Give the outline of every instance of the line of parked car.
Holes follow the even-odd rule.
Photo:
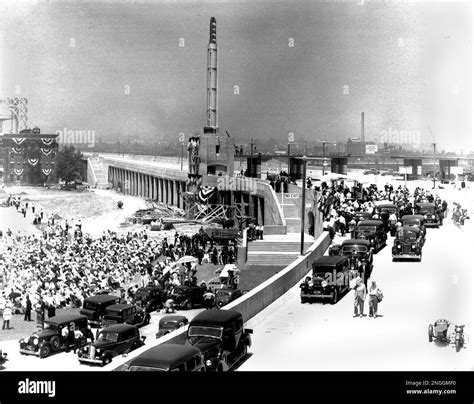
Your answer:
[[[416,215],[405,215],[400,218],[397,206],[388,201],[378,202],[377,211],[384,220],[372,220],[373,214],[366,212],[357,212],[354,219],[358,222],[350,239],[346,239],[340,244],[334,244],[329,249],[329,255],[316,258],[312,265],[312,277],[307,277],[300,285],[301,291],[300,295],[301,303],[305,303],[317,300],[329,300],[332,304],[336,304],[344,294],[354,286],[355,278],[360,277],[366,285],[373,270],[373,255],[378,253],[387,243],[387,233],[394,237],[394,243],[392,247],[392,257],[393,261],[408,259],[422,260],[422,249],[426,239],[426,227],[439,227],[442,223],[442,218],[438,215],[434,203],[417,203],[415,207]],[[401,222],[401,226],[397,227],[396,222],[387,220],[393,212],[397,217],[397,222]]]

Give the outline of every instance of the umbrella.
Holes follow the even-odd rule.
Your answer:
[[[191,262],[196,262],[198,261],[197,258],[194,257],[189,255],[186,255],[182,257],[176,262],[179,264],[181,264]]]

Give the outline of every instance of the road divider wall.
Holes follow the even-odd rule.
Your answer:
[[[224,310],[235,310],[242,313],[244,322],[246,322],[279,298],[296,284],[303,279],[306,274],[310,271],[312,263],[317,257],[322,256],[329,246],[331,241],[328,232],[323,232],[303,256],[300,257],[269,279],[231,303],[222,308]],[[188,326],[186,326],[155,340],[152,344],[148,344],[134,351],[125,357],[116,357],[112,363],[102,368],[103,371],[123,370],[132,359],[153,347],[165,343],[175,343],[180,344],[184,343]]]

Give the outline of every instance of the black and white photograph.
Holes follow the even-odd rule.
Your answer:
[[[474,315],[474,138],[472,129],[473,9],[472,1],[358,0],[200,0],[96,1],[0,0],[0,371],[0,403],[65,402],[65,396],[116,397],[141,382],[145,392],[172,379],[177,390],[180,381],[213,380],[212,385],[240,380],[248,396],[271,385],[273,395],[301,374],[308,389],[331,401],[330,385],[348,395],[358,377],[364,397],[380,400],[474,400],[474,390],[461,380],[472,380],[474,353],[471,343]],[[227,401],[214,394],[210,384],[202,390],[214,400]],[[216,374],[221,372],[232,372],[230,379]],[[388,390],[381,387],[384,371]],[[259,388],[250,381],[262,377]]]

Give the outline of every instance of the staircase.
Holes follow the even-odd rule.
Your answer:
[[[270,241],[260,240],[247,243],[248,248],[247,253],[247,265],[259,265],[278,266],[283,267],[288,265],[296,259],[300,254],[300,242],[292,241],[288,242],[284,241]],[[308,241],[304,243],[304,251],[306,251],[313,243]]]
[[[104,189],[108,187],[108,181],[106,173],[103,165],[99,157],[93,157],[88,159],[89,164],[88,168],[91,169],[92,176],[88,176],[88,181],[91,187],[95,187],[97,182],[97,188]]]

